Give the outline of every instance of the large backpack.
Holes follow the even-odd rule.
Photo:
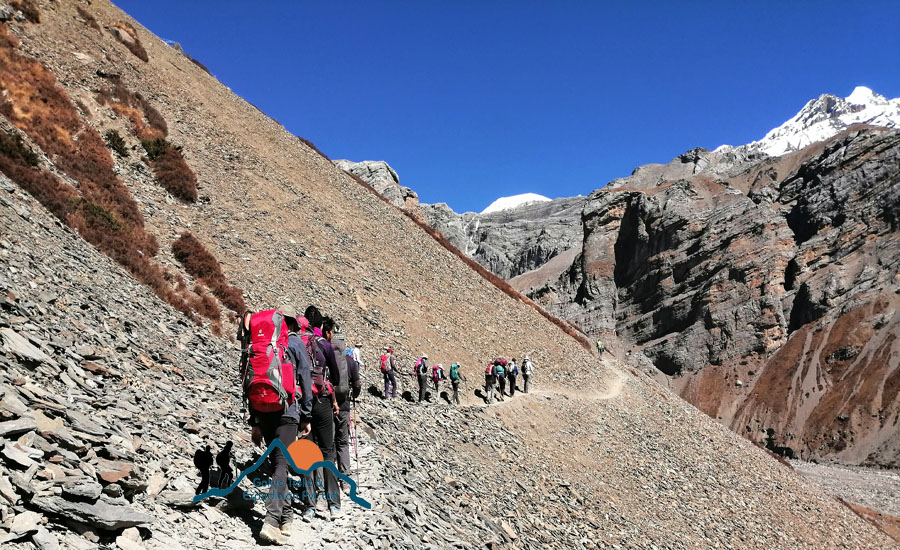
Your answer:
[[[294,403],[296,386],[294,367],[287,354],[288,331],[283,312],[274,309],[256,313],[250,318],[249,337],[250,342],[247,348],[247,361],[243,381],[244,393],[254,411],[261,413],[284,411],[289,404]]]
[[[496,364],[495,367],[495,375],[499,378],[505,378],[505,370],[502,364]]]
[[[511,376],[516,376],[519,374],[519,370],[517,364],[511,361],[508,365],[508,375]]]
[[[353,361],[352,353],[348,358],[345,340],[343,334],[335,332],[331,341],[334,351],[335,358],[338,369],[338,376],[337,385],[334,386],[335,394],[339,402],[343,402],[348,397],[350,392],[349,375],[349,361]]]
[[[451,381],[456,381],[460,380],[459,369],[459,364],[454,364],[450,365],[449,377]]]
[[[440,381],[445,379],[445,375],[444,375],[443,370],[439,365],[435,365],[432,370],[432,377],[433,381]]]
[[[324,339],[313,334],[308,336],[306,343],[307,352],[310,359],[310,370],[314,395],[327,394],[328,371],[327,364],[324,358],[324,351],[319,342]]]
[[[388,366],[388,356],[385,354],[383,354],[380,359],[381,361],[381,372],[383,373],[387,373],[389,369]]]
[[[527,359],[523,361],[523,366],[522,371],[524,375],[526,375],[531,376],[533,372],[533,364],[531,360]]]

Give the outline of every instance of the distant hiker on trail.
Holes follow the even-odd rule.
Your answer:
[[[507,375],[509,386],[509,396],[512,397],[514,396],[516,388],[516,380],[519,370],[514,357],[507,365]]]
[[[386,353],[381,356],[381,371],[383,375],[384,383],[384,398],[387,399],[396,397],[397,393],[397,384],[395,374],[395,363],[392,348],[386,348]],[[390,386],[390,394],[389,391],[389,384]]]
[[[359,365],[354,358],[352,349],[347,349],[338,360],[346,363],[347,380],[346,384],[342,381],[335,387],[336,397],[339,408],[339,412],[335,420],[335,443],[339,469],[343,474],[350,471],[350,427],[351,404],[359,397],[362,387],[359,374]],[[337,340],[339,335],[335,334],[334,340]],[[338,355],[337,347],[334,354]]]
[[[200,472],[201,480],[194,494],[199,495],[209,490],[210,468],[213,463],[213,456],[211,450],[210,445],[206,445],[205,449],[199,449],[194,453],[193,462]]]
[[[218,487],[222,489],[226,489],[230,486],[234,479],[234,474],[231,465],[231,455],[233,443],[232,441],[228,441],[221,451],[216,456],[215,461],[219,468],[219,476]]]
[[[495,366],[495,375],[499,388],[498,398],[502,401],[504,400],[506,381],[506,361],[503,359],[497,359],[494,364]]]
[[[459,391],[460,380],[465,380],[464,376],[460,372],[460,366],[457,362],[450,365],[449,378],[451,382],[453,393],[451,400],[460,406]]]
[[[337,464],[335,446],[335,418],[339,413],[333,383],[339,381],[339,371],[333,348],[330,340],[333,336],[334,322],[330,318],[324,317],[315,306],[309,306],[304,314],[313,328],[314,337],[308,340],[307,348],[311,361],[312,387],[311,439],[316,443],[322,452],[324,460]],[[328,509],[332,517],[337,517],[341,514],[340,491],[335,474],[329,468],[322,468],[321,473],[324,477],[325,500],[328,504]],[[304,512],[304,520],[311,520],[315,514],[315,501],[312,495],[307,495],[310,499],[306,502],[309,507]],[[304,487],[316,487],[311,476],[304,476]]]
[[[427,381],[429,374],[429,370],[427,362],[428,358],[427,354],[423,354],[417,361],[414,368],[414,372],[419,386],[418,402],[422,402],[425,398],[427,386]]]
[[[532,361],[528,355],[526,355],[523,360],[522,368],[522,372],[524,383],[524,393],[529,393],[531,379],[534,374],[534,365]]]
[[[296,385],[297,378],[295,361],[288,350],[290,341],[287,317],[297,315],[290,306],[283,306],[283,310],[269,310],[256,313],[250,319],[248,334],[241,334],[241,342],[249,341],[247,370],[243,373],[244,391],[250,411],[251,438],[254,444],[270,446],[276,438],[286,447],[296,440],[300,418],[298,402],[302,400],[302,392]],[[265,497],[266,515],[258,536],[263,540],[278,544],[285,544],[292,525],[293,513],[290,503],[291,497],[288,482],[288,462],[281,449],[276,446],[267,457],[272,469],[269,491]],[[274,383],[271,372],[273,365],[277,367],[280,381]]]
[[[353,358],[357,363],[360,370],[364,368],[365,364],[362,357],[362,351],[363,343],[356,343],[353,348]]]
[[[485,371],[485,403],[488,404],[492,403],[494,398],[494,389],[496,382],[495,366],[493,362],[489,362]]]
[[[600,341],[598,340],[596,343],[598,354],[602,356],[606,349],[604,344]]]
[[[443,370],[442,364],[437,364],[432,369],[432,379],[435,395],[437,395],[439,390],[439,385],[441,381],[446,380],[446,377]]]

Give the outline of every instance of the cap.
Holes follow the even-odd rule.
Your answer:
[[[284,315],[284,316],[288,318],[292,318],[296,319],[298,317],[296,308],[290,304],[284,304],[278,308]]]
[[[422,357],[422,358],[427,359],[428,359],[428,355],[427,354],[423,354]]]

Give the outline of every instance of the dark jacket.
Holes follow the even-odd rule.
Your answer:
[[[295,367],[298,391],[297,396],[300,421],[305,423],[310,421],[312,410],[312,398],[311,363],[305,346],[299,334],[295,333],[289,333],[289,342],[287,350],[290,358]]]
[[[316,349],[317,363],[326,365],[327,375],[329,381],[327,385],[327,395],[331,395],[334,391],[330,381],[338,379],[339,374],[334,354],[334,349],[329,341],[324,338],[317,338],[318,345]]]
[[[351,405],[351,401],[355,401],[360,395],[362,386],[359,374],[359,363],[351,356],[346,358],[348,359],[348,375],[350,384],[350,392],[351,398],[342,401],[338,400],[340,410],[345,411],[350,410]]]

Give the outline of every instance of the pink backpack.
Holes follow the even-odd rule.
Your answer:
[[[294,402],[296,389],[294,367],[287,354],[288,338],[288,329],[282,312],[273,309],[256,313],[250,319],[248,355],[248,365],[244,379],[244,391],[253,410],[260,413],[281,411]]]

